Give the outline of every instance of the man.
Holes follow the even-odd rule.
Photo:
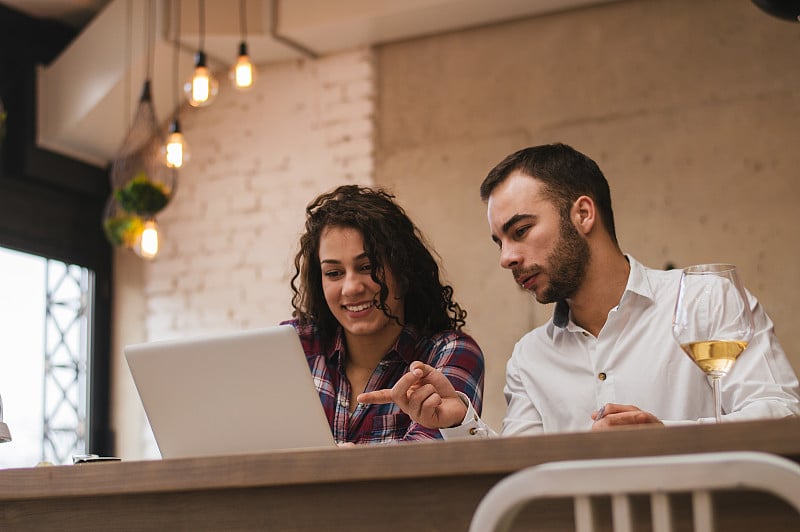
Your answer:
[[[648,269],[620,250],[616,237],[608,183],[595,162],[565,144],[529,147],[508,156],[489,173],[481,186],[481,197],[486,203],[492,239],[500,248],[500,266],[511,271],[516,282],[542,303],[556,303],[551,321],[527,334],[517,343],[507,366],[505,393],[508,406],[502,432],[507,435],[599,429],[631,424],[676,424],[714,421],[713,394],[706,375],[686,356],[671,335],[671,321],[681,272]],[[798,380],[773,332],[773,324],[754,297],[749,296],[755,324],[755,336],[730,373],[722,379],[723,420],[799,416]],[[492,434],[442,374],[417,362],[393,388],[359,395],[358,400],[367,403],[394,402],[423,426],[440,428],[445,438]]]

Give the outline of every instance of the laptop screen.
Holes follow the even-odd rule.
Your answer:
[[[124,353],[159,449],[163,458],[253,453],[274,450],[334,447],[335,443],[296,331],[289,324],[260,329],[193,338],[152,342],[126,346]]]

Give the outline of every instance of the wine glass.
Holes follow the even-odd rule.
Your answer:
[[[735,266],[730,264],[701,264],[685,268],[682,272],[672,325],[674,337],[682,349],[711,380],[714,395],[715,415],[718,424],[721,420],[721,400],[720,379],[729,372],[737,358],[746,348],[753,335],[754,326],[748,299]]]

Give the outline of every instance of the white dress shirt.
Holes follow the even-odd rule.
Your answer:
[[[649,269],[627,255],[631,267],[627,285],[619,304],[609,312],[606,322],[597,338],[574,323],[566,301],[559,302],[550,321],[528,333],[519,340],[507,365],[505,395],[508,406],[502,429],[503,435],[516,435],[590,430],[592,423],[591,414],[607,403],[629,404],[651,413],[668,425],[714,421],[714,402],[710,381],[678,345],[672,334],[672,320],[681,270],[664,271]],[[755,326],[754,336],[729,373],[721,379],[723,421],[794,416],[800,415],[798,379],[773,331],[773,324],[756,299],[748,293]],[[445,440],[468,436],[483,437],[493,434],[468,404],[468,412],[461,426],[441,430]]]

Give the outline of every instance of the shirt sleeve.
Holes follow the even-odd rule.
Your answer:
[[[506,384],[504,388],[504,393],[507,404],[507,411],[503,422],[502,435],[527,435],[540,434],[544,432],[542,416],[532,399],[521,378],[517,362],[521,352],[521,342],[517,342],[512,355],[507,364],[506,373]]]
[[[543,430],[543,424],[541,415],[526,390],[518,370],[516,361],[520,346],[518,342],[507,365],[506,384],[504,390],[507,403],[507,411],[503,423],[502,436],[542,434]],[[497,436],[497,433],[482,421],[471,405],[467,404],[468,409],[464,419],[460,425],[451,428],[441,429],[442,437],[446,440],[469,438],[485,438]]]
[[[467,334],[454,331],[442,341],[435,344],[427,363],[442,372],[450,381],[458,394],[466,399],[476,416],[481,412],[484,380],[484,360],[482,352],[477,343]],[[441,439],[443,436],[438,429],[428,429],[417,423],[412,423],[402,441],[409,441],[433,439]]]
[[[774,324],[755,297],[748,292],[748,298],[751,308],[755,328],[753,337],[745,350],[739,357],[728,375],[722,377],[720,382],[722,399],[723,421],[739,421],[800,416],[800,400],[798,379],[787,357],[774,332]],[[694,420],[662,420],[665,425],[670,426],[705,423],[715,423],[715,417],[705,417]],[[708,393],[713,393],[710,386]]]
[[[470,439],[484,439],[498,436],[496,432],[486,425],[480,418],[467,396],[460,392],[456,392],[467,407],[467,411],[464,418],[460,424],[454,427],[440,429],[443,440]]]
[[[744,420],[766,418],[780,418],[800,415],[800,397],[798,397],[798,379],[783,349],[775,335],[773,323],[756,299],[748,293],[755,327],[754,335],[744,352],[740,355],[729,374],[721,378],[724,420]],[[707,420],[703,419],[698,421],[714,421],[713,418]]]

